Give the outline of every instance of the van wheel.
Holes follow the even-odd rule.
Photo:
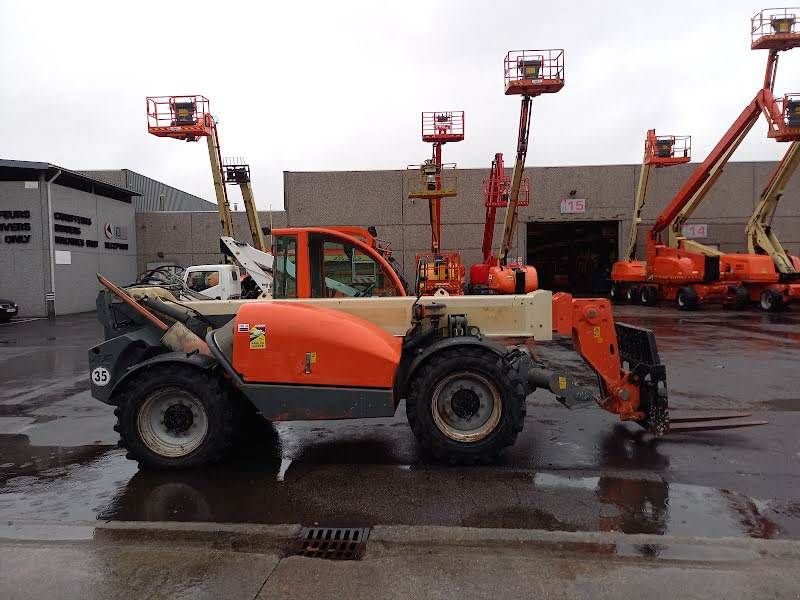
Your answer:
[[[232,445],[235,416],[234,407],[216,377],[199,369],[172,364],[144,370],[125,383],[117,399],[118,406],[114,414],[119,418],[115,429],[120,435],[120,446],[128,450],[128,457],[138,461],[142,467],[157,469],[174,469],[195,467],[219,462],[227,455]]]
[[[677,306],[679,310],[688,311],[697,309],[699,302],[698,296],[695,290],[690,287],[684,287],[679,290],[676,299]]]
[[[478,347],[462,347],[438,352],[414,375],[406,402],[407,417],[412,430],[420,443],[438,459],[453,464],[488,463],[496,458],[505,447],[513,444],[524,425],[528,388],[525,376],[528,362],[519,357],[509,364],[491,350]]]

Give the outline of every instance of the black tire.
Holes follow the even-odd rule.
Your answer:
[[[10,322],[11,318],[11,316],[5,315],[0,315],[0,323],[5,323]]]
[[[782,296],[773,290],[769,289],[764,289],[760,296],[759,305],[762,310],[768,312],[775,312],[780,311],[783,307],[783,301]]]
[[[232,446],[234,428],[237,421],[237,406],[229,399],[227,391],[221,386],[219,378],[212,373],[194,368],[175,364],[149,368],[131,378],[118,393],[115,414],[118,419],[115,429],[120,435],[119,445],[128,451],[127,457],[137,461],[142,467],[156,469],[175,469],[190,468],[217,463],[227,456]],[[157,416],[156,408],[160,401],[162,406],[175,402],[165,410],[170,411],[177,406],[185,406],[184,402],[191,406],[190,413],[198,412],[186,418],[185,410],[176,412],[175,419],[183,426],[189,421],[188,429],[199,423],[205,423],[204,433],[195,435],[191,445],[197,445],[184,453],[180,447],[173,456],[167,452],[169,446],[163,446],[164,453],[157,450],[158,441],[153,441],[152,433],[148,434],[148,414]],[[162,419],[166,435],[172,435],[175,430],[170,430]],[[148,413],[141,414],[144,406]],[[175,435],[181,436],[182,430]]]
[[[639,295],[640,303],[645,306],[652,306],[656,304],[658,300],[658,293],[657,289],[653,286],[648,285],[641,288]]]
[[[406,413],[411,428],[421,445],[439,460],[453,464],[486,464],[494,460],[505,447],[512,445],[523,428],[526,411],[526,397],[529,391],[527,376],[529,361],[523,356],[507,362],[490,349],[475,347],[442,350],[434,355],[414,375],[406,402]],[[458,409],[452,404],[457,394],[468,393],[476,385],[489,393],[492,401],[491,413],[485,423],[485,433],[473,440],[461,441],[452,437],[458,430],[451,427],[449,436],[445,429],[449,426],[442,421],[441,410],[435,418],[434,404],[448,406],[454,415]],[[446,390],[453,390],[460,381],[462,387],[448,395]],[[469,397],[466,402],[477,401]],[[499,412],[495,418],[495,407]],[[472,391],[476,399],[480,397]],[[437,425],[437,417],[442,425]]]
[[[695,290],[690,287],[684,287],[679,289],[676,299],[676,303],[679,310],[688,311],[697,309],[699,302],[698,296]]]
[[[750,303],[750,299],[749,294],[747,288],[743,286],[738,286],[740,287],[735,288],[732,302],[730,307],[734,310],[744,310],[748,307]]]
[[[612,284],[610,291],[610,298],[612,303],[619,304],[623,303],[625,301],[625,297],[623,288],[618,284]]]
[[[630,286],[625,292],[625,301],[631,303],[635,303],[639,293],[639,288],[634,286]]]

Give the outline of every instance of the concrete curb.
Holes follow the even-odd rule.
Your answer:
[[[680,537],[665,535],[629,534],[618,532],[566,532],[560,531],[429,526],[375,526],[370,534],[368,551],[389,553],[413,551],[415,547],[429,550],[439,548],[489,549],[516,552],[532,549],[581,552],[627,557],[661,558],[670,560],[715,561],[767,558],[800,559],[800,541],[723,537],[719,538],[697,537]]]
[[[800,560],[800,541],[725,537],[721,538],[685,537],[607,532],[569,532],[538,530],[471,528],[465,527],[392,525],[373,527],[368,542],[368,558],[401,554],[461,551],[522,553],[532,551],[574,552],[622,558],[640,558],[700,562],[736,561],[764,559],[785,559]],[[0,541],[76,542],[92,540],[105,543],[150,543],[184,545],[200,545],[245,552],[277,552],[285,555],[302,527],[297,524],[273,525],[216,523],[122,521],[103,522],[55,523],[31,521],[17,521],[0,524]]]

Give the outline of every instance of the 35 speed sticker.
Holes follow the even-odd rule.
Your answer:
[[[93,384],[100,387],[104,387],[109,383],[111,378],[110,373],[107,368],[103,367],[98,367],[93,369],[91,373],[91,379]]]

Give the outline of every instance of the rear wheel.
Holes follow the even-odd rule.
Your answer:
[[[749,293],[746,287],[740,286],[735,288],[732,302],[731,307],[735,310],[743,310],[747,308],[750,303]]]
[[[523,426],[526,409],[525,401],[528,390],[525,376],[527,360],[520,358],[508,363],[490,349],[477,347],[444,350],[430,358],[428,363],[420,368],[411,383],[406,406],[408,421],[419,442],[438,459],[454,464],[489,463],[507,446],[512,445]]]
[[[769,312],[775,312],[781,309],[783,306],[782,296],[773,290],[769,289],[766,289],[761,293],[760,298],[759,305],[762,310]]]
[[[684,287],[679,290],[677,294],[676,301],[678,309],[686,311],[697,309],[699,301],[697,293],[692,287]]]
[[[138,461],[142,466],[157,469],[171,469],[195,467],[218,462],[226,456],[232,444],[235,415],[234,407],[216,377],[194,368],[172,365],[147,369],[125,384],[118,398],[116,431],[120,434],[120,446],[128,450],[128,457]]]
[[[625,298],[627,302],[632,303],[636,301],[639,292],[638,288],[634,287],[629,287],[625,293]]]

